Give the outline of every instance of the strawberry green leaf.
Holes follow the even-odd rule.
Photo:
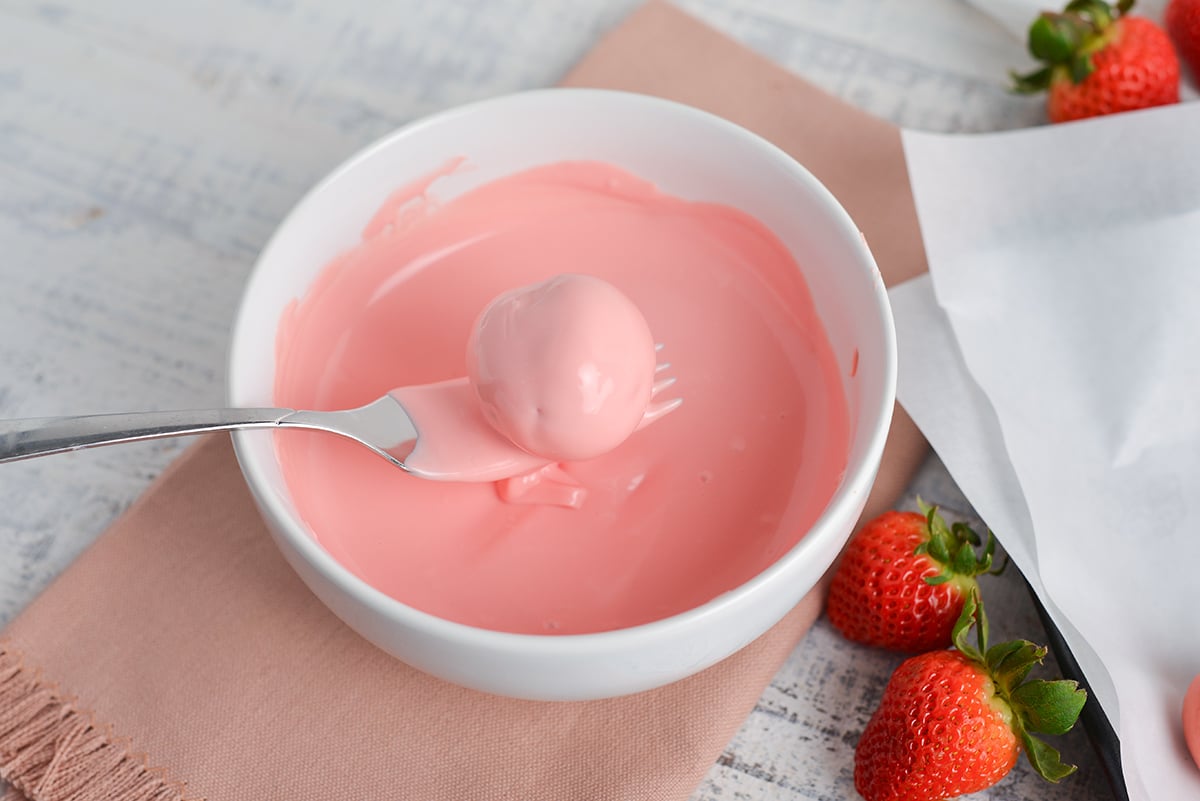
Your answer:
[[[962,522],[956,522],[951,527],[951,532],[956,540],[968,542],[975,546],[981,545],[981,540],[978,534],[968,525]]]
[[[1046,12],[1040,15],[1031,25],[1028,36],[1028,50],[1037,60],[1050,64],[1066,64],[1081,45],[1087,33],[1087,25],[1079,16]]]
[[[1089,21],[1096,33],[1102,32],[1110,26],[1114,19],[1114,7],[1104,0],[1072,0],[1064,10],[1067,15],[1077,15]],[[1118,15],[1122,13],[1118,4],[1117,9]]]
[[[1078,84],[1082,82],[1095,71],[1095,65],[1090,53],[1078,53],[1069,62],[1069,69],[1072,82]]]
[[[951,529],[946,525],[945,521],[939,513],[936,505],[928,508],[926,518],[928,531],[931,537],[947,540],[953,539]]]
[[[993,671],[1001,665],[1014,652],[1023,648],[1027,641],[1020,640],[1013,640],[990,647],[986,655],[987,666]]]
[[[963,608],[952,630],[952,642],[961,653],[981,664],[985,663],[984,655],[987,649],[987,620],[977,586],[965,596]],[[976,628],[976,644],[970,643],[969,636],[971,629]]]
[[[976,555],[973,547],[969,541],[961,544],[955,552],[952,567],[954,572],[962,575],[971,576],[975,574],[977,565]]]
[[[927,521],[929,520],[932,514],[936,511],[936,507],[926,503],[922,498],[917,497],[916,501],[919,510],[922,515],[926,517]]]
[[[981,597],[976,589],[970,594],[974,597],[977,608],[977,641],[979,654],[981,659],[988,649],[989,625],[983,602]]]
[[[924,578],[926,583],[931,586],[937,586],[946,583],[951,580],[951,576],[944,573]]]
[[[1054,81],[1069,77],[1076,84],[1083,82],[1095,71],[1092,55],[1106,48],[1112,40],[1114,20],[1128,10],[1132,3],[1119,2],[1115,8],[1104,0],[1071,0],[1062,13],[1044,12],[1036,18],[1029,28],[1028,39],[1028,50],[1045,67],[1026,75],[1013,75],[1013,90],[1019,93],[1035,93],[1048,89]]]
[[[1135,4],[1135,0],[1119,0],[1116,7],[1119,16],[1123,16],[1131,10]]]
[[[957,577],[972,577],[990,570],[995,546],[994,534],[989,530],[983,557],[978,557],[975,550],[982,542],[981,538],[967,523],[957,522],[949,527],[938,511],[938,507],[930,505],[918,498],[918,505],[925,516],[925,537],[913,550],[914,555],[927,555],[942,568],[941,575],[925,579],[930,584],[940,584]]]
[[[1031,764],[1042,777],[1051,782],[1056,783],[1077,770],[1076,766],[1063,763],[1059,752],[1048,744],[1034,737],[1026,731],[1022,731],[1021,738]]]
[[[1047,90],[1049,86],[1054,73],[1054,68],[1050,65],[1034,72],[1023,75],[1010,71],[1010,78],[1013,82],[1012,91],[1021,94],[1035,94]]]
[[[986,660],[994,681],[1004,692],[1008,693],[1025,679],[1033,667],[1041,663],[1047,653],[1047,649],[1025,640],[1015,640],[994,646],[988,650]]]
[[[941,565],[950,562],[951,556],[949,546],[945,537],[934,534],[927,543],[926,552]]]
[[[1067,680],[1046,681],[1036,680],[1021,685],[1010,693],[1010,700],[1020,712],[1025,730],[1053,735],[1064,734],[1074,726],[1087,699],[1087,693],[1076,682]]]
[[[1010,562],[1010,559],[1006,553],[1001,563],[998,567],[994,567],[986,571],[988,575],[992,575],[997,576],[1002,575],[1007,568]]]

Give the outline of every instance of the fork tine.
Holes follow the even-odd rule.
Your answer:
[[[678,408],[683,402],[683,398],[675,398],[670,400],[650,404],[646,410],[639,428],[644,427],[664,417]]]
[[[659,393],[675,384],[678,378],[674,376],[670,376],[657,380],[652,386],[651,399],[657,397]]]
[[[657,376],[662,376],[653,383],[650,397],[652,402],[648,404],[638,428],[642,428],[664,417],[679,407],[684,400],[680,397],[665,401],[653,402],[656,397],[666,389],[674,385],[678,381],[676,376],[663,376],[671,367],[671,362],[658,362],[653,373]],[[660,342],[655,344],[655,352],[662,352],[666,344]]]

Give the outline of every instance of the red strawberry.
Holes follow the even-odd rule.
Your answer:
[[[1043,12],[1030,27],[1029,50],[1045,67],[1024,76],[1013,75],[1016,91],[1028,94],[1048,90],[1047,113],[1051,122],[1061,122],[1179,102],[1180,65],[1172,44],[1165,31],[1146,18],[1125,16],[1135,0],[1120,0],[1115,8],[1102,0],[1073,0],[1062,13]]]
[[[973,593],[955,629],[956,650],[933,651],[903,661],[889,680],[879,707],[865,728],[855,752],[855,787],[866,801],[936,801],[990,788],[1010,771],[1023,749],[1037,772],[1054,783],[1073,772],[1076,767],[1064,764],[1056,750],[1032,734],[1063,734],[1072,728],[1086,700],[1086,693],[1071,681],[1025,680],[1033,666],[1041,662],[1047,649],[1022,640],[987,648],[986,616]],[[978,647],[969,644],[966,635],[978,620]]]
[[[1166,29],[1178,52],[1179,57],[1189,68],[1194,80],[1200,81],[1200,0],[1171,0],[1165,12],[1165,23]]]
[[[991,570],[995,543],[990,531],[983,557],[978,559],[975,550],[981,538],[968,526],[960,522],[949,528],[935,508],[918,501],[923,513],[890,511],[865,524],[848,543],[831,584],[827,608],[830,621],[846,638],[869,645],[913,653],[950,645],[952,629],[963,608],[965,598],[977,587],[975,576]]]

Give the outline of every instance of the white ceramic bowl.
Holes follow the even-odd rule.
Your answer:
[[[849,461],[843,480],[821,517],[787,554],[745,584],[685,613],[628,629],[584,635],[522,635],[478,629],[420,612],[368,586],[324,551],[296,515],[268,433],[243,431],[234,436],[239,462],[279,549],[310,588],[334,613],[378,647],[421,670],[470,688],[529,699],[592,699],[640,691],[681,679],[735,653],[777,622],[821,579],[852,532],[876,473],[893,409],[896,357],[892,319],[881,277],[860,232],[837,201],[811,174],[782,151],[738,126],[693,108],[644,96],[596,90],[552,89],[502,97],[451,110],[407,126],[351,158],[305,196],[274,235],[252,271],[235,324],[229,370],[229,402],[237,406],[273,406],[276,326],[287,303],[300,296],[329,259],[355,245],[362,227],[391,192],[453,158],[466,155],[472,167],[439,182],[437,196],[446,200],[485,181],[539,164],[574,159],[605,160],[649,180],[670,194],[734,206],[762,220],[791,250],[804,273],[842,369],[852,428]]]

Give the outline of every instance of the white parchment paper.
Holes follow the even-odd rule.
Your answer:
[[[905,132],[905,144],[931,276],[893,290],[901,348],[899,399],[923,430],[967,495],[1034,585],[1063,632],[1121,739],[1123,766],[1131,799],[1200,799],[1200,772],[1187,755],[1179,716],[1185,686],[1200,669],[1200,495],[1200,154],[1200,104],[1191,103],[1078,123],[1001,134],[950,136]]]

